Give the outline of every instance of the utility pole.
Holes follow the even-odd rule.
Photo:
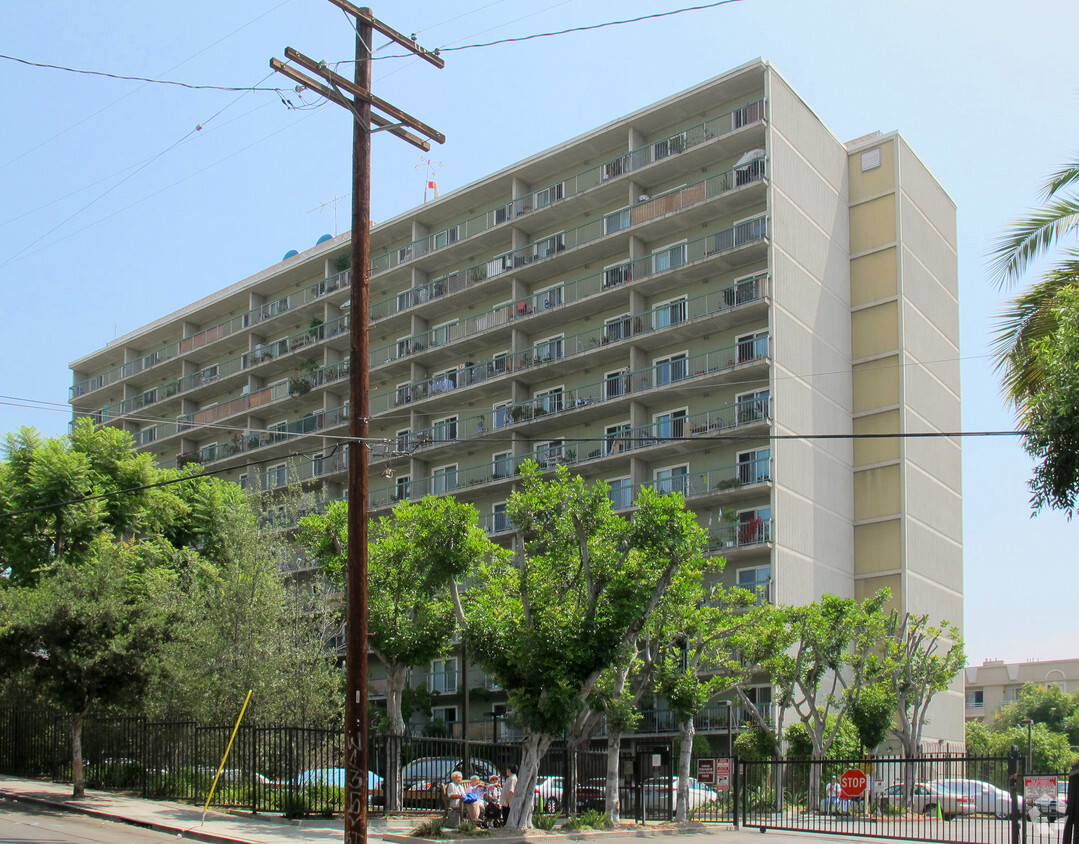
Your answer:
[[[368,607],[367,578],[369,373],[370,199],[371,134],[382,129],[428,152],[431,144],[405,127],[443,144],[446,136],[370,93],[372,38],[375,30],[441,69],[444,60],[373,17],[370,8],[359,8],[346,0],[329,0],[355,19],[357,33],[354,81],[350,81],[330,70],[324,61],[317,62],[290,48],[285,48],[286,59],[322,78],[329,87],[273,57],[270,67],[353,113],[353,171],[351,252],[350,347],[350,440],[349,444],[347,608],[346,616],[345,789],[346,805],[344,835],[345,844],[366,844],[368,792]],[[374,107],[388,116],[372,112]]]

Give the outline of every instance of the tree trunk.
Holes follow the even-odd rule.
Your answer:
[[[84,712],[72,713],[71,720],[73,791],[73,798],[79,799],[85,797],[85,784],[82,747],[82,731]]]
[[[402,697],[406,679],[407,667],[397,664],[385,664],[387,676],[387,695],[388,735],[386,745],[386,763],[384,789],[386,812],[396,812],[401,810],[403,799],[400,771],[401,743],[406,731],[402,710]]]
[[[681,743],[677,768],[678,774],[677,791],[675,797],[674,818],[677,823],[684,823],[688,821],[688,794],[695,728],[692,716],[679,721],[679,732]]]
[[[531,824],[539,764],[550,745],[552,737],[548,734],[526,731],[523,742],[523,756],[518,776],[518,781],[510,807],[507,827],[519,829],[528,828]]]
[[[620,824],[620,774],[619,769],[620,755],[621,731],[608,729],[607,746],[605,796],[605,809],[611,820],[612,824]]]

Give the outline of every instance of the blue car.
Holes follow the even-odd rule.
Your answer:
[[[341,788],[345,788],[345,768],[320,768],[306,770],[297,777],[295,783],[298,786],[322,785]],[[368,788],[369,794],[381,793],[384,778],[368,770]]]

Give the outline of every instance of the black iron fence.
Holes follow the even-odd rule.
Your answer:
[[[939,755],[906,760],[895,758],[854,759],[822,762],[713,760],[714,785],[690,781],[687,788],[689,817],[699,821],[732,823],[760,829],[785,829],[913,840],[1015,844],[1035,839],[1046,844],[1060,842],[1063,825],[1054,794],[1029,805],[1023,802],[1023,758]],[[294,816],[340,814],[345,808],[343,731],[295,727],[241,726],[211,801],[211,806]],[[147,798],[205,802],[232,732],[229,726],[211,727],[190,722],[150,722],[141,718],[88,717],[83,726],[84,776],[89,787],[129,791]],[[369,811],[429,811],[442,809],[441,788],[454,770],[487,778],[521,762],[521,746],[516,742],[374,735],[369,746]],[[0,774],[64,782],[72,781],[70,719],[40,710],[0,709]],[[668,820],[676,810],[677,766],[670,741],[638,738],[634,751],[623,750],[620,760],[619,801],[623,820]],[[535,802],[548,812],[604,810],[607,750],[572,750],[556,742],[541,761]]]

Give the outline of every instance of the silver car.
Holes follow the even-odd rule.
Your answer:
[[[994,785],[980,781],[965,779],[938,779],[926,783],[930,788],[948,794],[970,798],[973,802],[972,813],[987,813],[1003,819],[1012,816],[1013,806],[1011,795],[1006,791]],[[1018,810],[1021,814],[1024,809],[1022,796],[1017,795]]]

